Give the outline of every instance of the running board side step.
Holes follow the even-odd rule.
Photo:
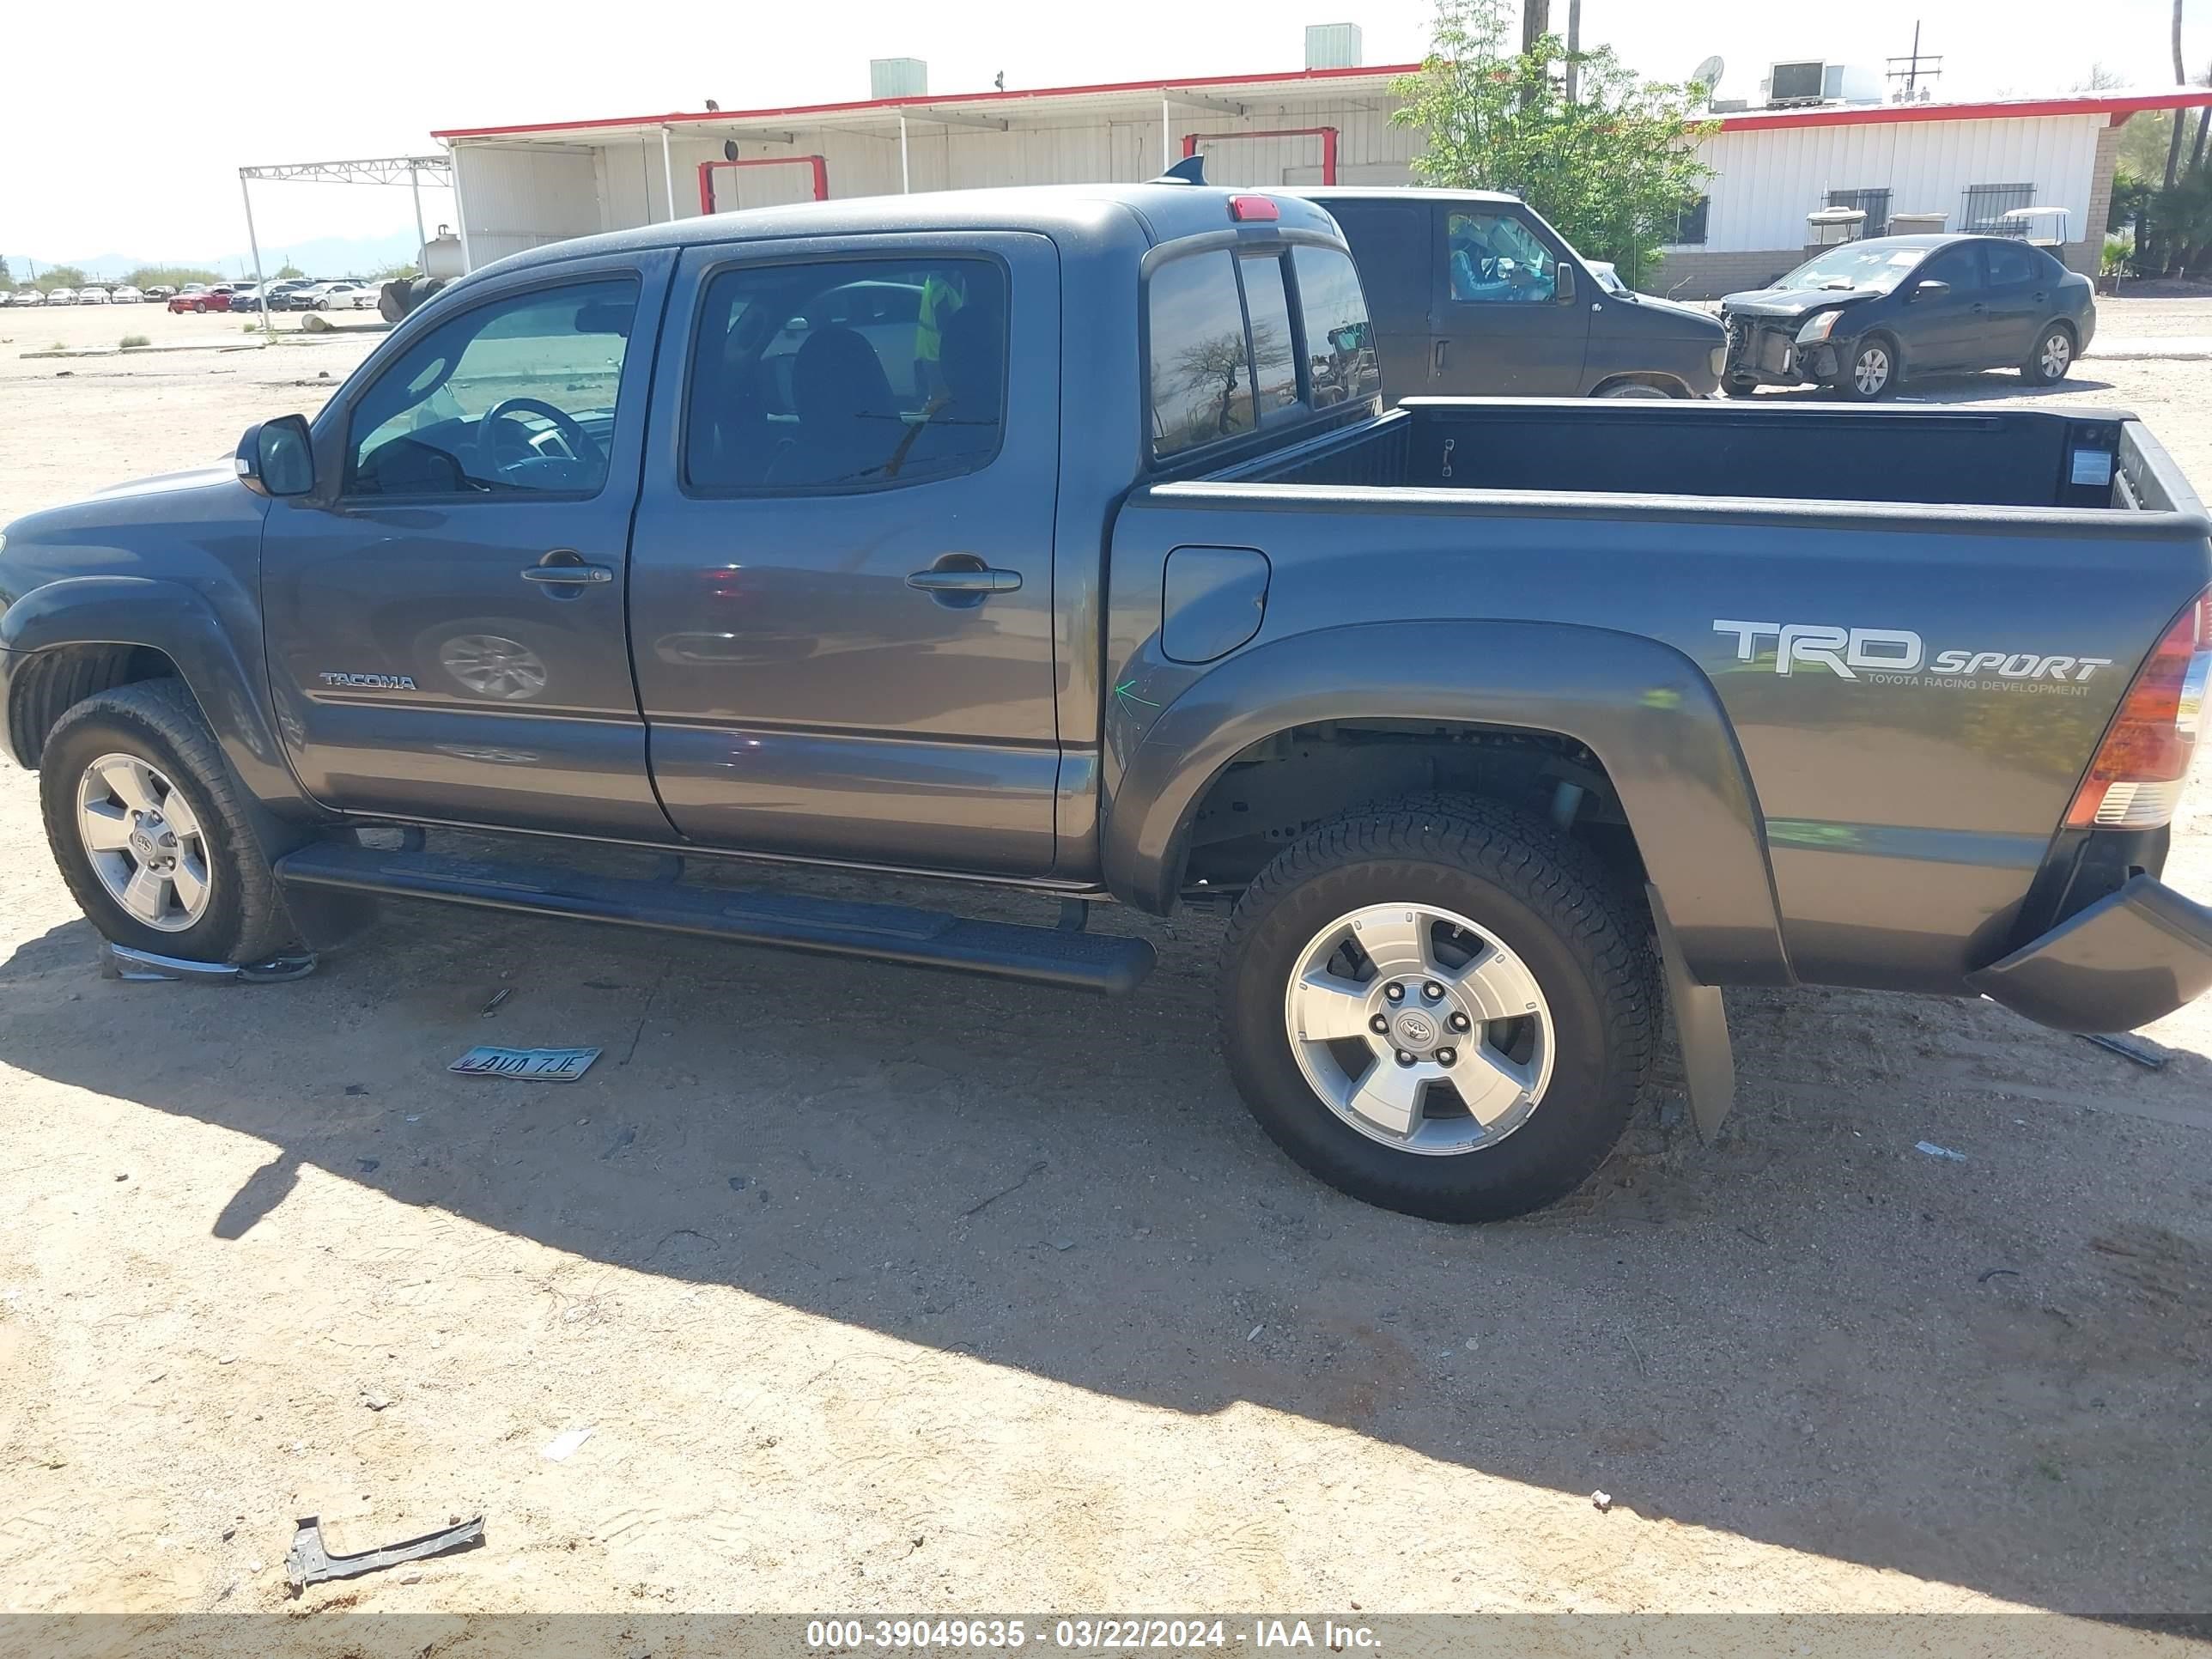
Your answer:
[[[1134,989],[1155,965],[1153,947],[1144,939],[974,920],[906,907],[764,892],[707,889],[670,882],[602,877],[547,865],[462,859],[416,851],[390,852],[336,842],[317,842],[278,859],[274,873],[289,886],[432,900],[521,913],[577,919],[717,939],[726,942],[863,957],[1119,995]]]

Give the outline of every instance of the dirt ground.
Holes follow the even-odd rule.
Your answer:
[[[1829,991],[1732,995],[1742,1099],[1717,1146],[1701,1146],[1662,1086],[1618,1155],[1570,1202],[1519,1224],[1456,1231],[1364,1209],[1304,1178],[1247,1121],[1215,1054],[1210,981],[1218,920],[1145,923],[1163,963],[1127,1002],[453,910],[407,908],[297,985],[219,988],[110,983],[44,848],[32,775],[0,775],[0,1595],[9,1611],[1133,1610],[2062,1610],[2111,1616],[2212,1611],[2203,1476],[2212,1455],[2212,1006],[2149,1029],[2160,1072],[1978,1006]],[[62,362],[15,356],[113,313],[1,314],[0,520],[122,477],[222,456],[251,419],[319,404],[371,342]],[[2138,410],[2202,486],[2212,483],[2212,364],[2094,362],[2051,400]],[[286,1599],[282,1565],[296,1515],[319,1514],[337,1549],[362,1549],[482,1513],[485,1549]],[[605,1046],[592,1073],[567,1087],[457,1079],[447,1062],[483,1041]],[[2212,787],[2200,783],[2177,830],[2170,879],[2212,895]],[[1917,392],[1948,399],[2021,397],[2017,377],[1996,374]],[[156,328],[238,335],[143,307]]]

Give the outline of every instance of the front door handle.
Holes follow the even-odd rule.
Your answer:
[[[577,588],[611,583],[615,573],[611,567],[587,563],[574,550],[558,549],[548,552],[538,564],[524,568],[520,574],[525,580],[554,587]]]
[[[978,566],[975,567],[933,568],[911,573],[905,580],[908,587],[928,593],[982,594],[1013,592],[1022,587],[1022,576],[1018,571]]]
[[[1438,338],[1432,343],[1432,372],[1441,374],[1445,370],[1449,341],[1443,338]]]

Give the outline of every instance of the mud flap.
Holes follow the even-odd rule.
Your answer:
[[[1668,1001],[1674,1012],[1691,1112],[1701,1139],[1710,1143],[1734,1104],[1735,1068],[1724,1005],[1719,989],[1697,981],[1687,968],[1657,887],[1646,884],[1646,893],[1657,939]]]

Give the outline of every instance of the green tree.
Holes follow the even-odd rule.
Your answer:
[[[306,272],[289,260],[270,276],[271,281],[303,278]]]
[[[1423,130],[1428,147],[1411,165],[1421,180],[1436,186],[1503,190],[1522,197],[1560,229],[1585,257],[1612,261],[1624,281],[1634,286],[1656,267],[1679,216],[1713,172],[1696,158],[1694,143],[1713,129],[1692,118],[1703,89],[1639,79],[1605,46],[1569,54],[1557,35],[1540,33],[1528,51],[1519,51],[1514,0],[1438,0],[1431,50],[1420,70],[1395,83],[1401,104],[1392,120]],[[1576,69],[1577,97],[1568,101],[1561,69]]]
[[[0,289],[12,289],[13,280],[9,264],[4,255],[0,255]]]
[[[52,266],[38,278],[37,284],[43,291],[50,291],[57,288],[81,288],[88,281],[82,269],[70,265]]]

